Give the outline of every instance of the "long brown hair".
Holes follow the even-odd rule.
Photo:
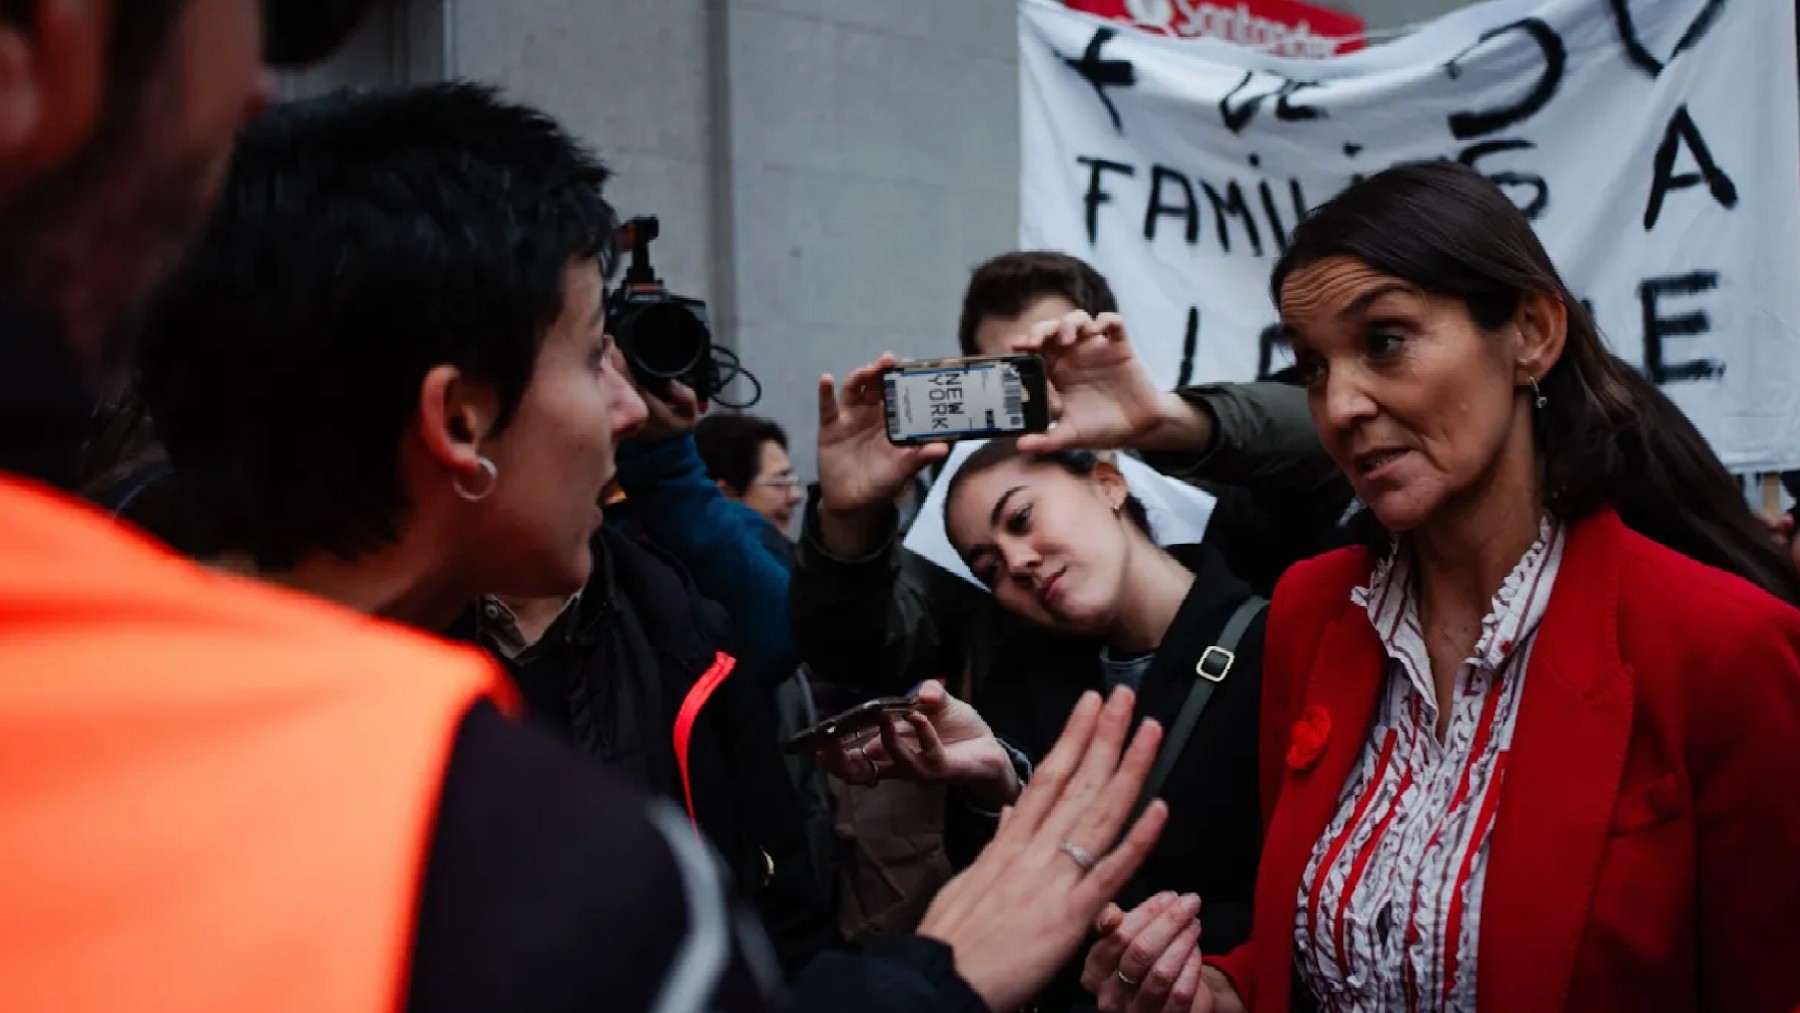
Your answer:
[[[1800,578],[1751,511],[1738,480],[1728,472],[1687,417],[1651,381],[1607,349],[1589,312],[1567,288],[1526,218],[1493,183],[1463,165],[1444,161],[1399,165],[1354,184],[1302,220],[1270,281],[1277,304],[1285,281],[1295,270],[1331,257],[1347,257],[1434,294],[1460,299],[1477,325],[1490,330],[1506,324],[1529,293],[1544,293],[1562,303],[1568,321],[1564,353],[1539,382],[1546,404],[1533,413],[1539,475],[1547,511],[1570,523],[1611,505],[1632,529],[1688,556],[1744,578],[1791,603],[1800,605]]]

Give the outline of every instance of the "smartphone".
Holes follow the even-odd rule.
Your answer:
[[[883,372],[889,440],[898,446],[1043,432],[1049,428],[1049,402],[1044,361],[1036,355],[1020,354],[897,363]]]
[[[915,697],[884,697],[865,702],[822,721],[793,735],[784,745],[784,751],[791,753],[810,753],[832,740],[877,726],[885,714],[904,714],[916,709],[918,702]]]

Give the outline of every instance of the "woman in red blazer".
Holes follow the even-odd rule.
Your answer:
[[[1489,181],[1452,162],[1397,167],[1353,186],[1302,222],[1274,276],[1274,288],[1321,439],[1355,486],[1374,538],[1296,567],[1279,584],[1269,622],[1260,747],[1265,836],[1250,943],[1204,959],[1192,941],[1191,908],[1162,897],[1104,923],[1083,977],[1105,1011],[1412,1011],[1790,1011],[1800,999],[1800,610],[1800,583],[1696,430],[1654,387],[1605,349],[1588,314],[1563,284],[1525,219]],[[1110,439],[1145,428],[1176,444],[1115,322],[1084,322],[1026,343],[1045,352],[1072,424],[1058,441]]]

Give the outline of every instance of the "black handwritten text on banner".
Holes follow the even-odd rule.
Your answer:
[[[1355,179],[1397,162],[1434,158],[1458,159],[1493,179],[1532,220],[1568,282],[1594,312],[1614,351],[1650,374],[1697,423],[1729,466],[1740,471],[1800,467],[1800,107],[1793,0],[1494,0],[1454,12],[1401,40],[1329,60],[1280,59],[1206,39],[1182,40],[1124,31],[1045,0],[1020,0],[1023,172],[1022,245],[1081,255],[1107,274],[1151,366],[1164,381],[1250,379],[1288,361],[1263,333],[1275,319],[1266,280],[1299,216]]]

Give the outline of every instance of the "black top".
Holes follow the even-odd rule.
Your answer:
[[[578,601],[558,618],[535,646],[516,657],[499,657],[522,691],[530,718],[634,788],[686,807],[673,733],[682,704],[724,647],[726,620],[717,605],[699,596],[685,570],[662,550],[609,523],[593,538],[594,572]],[[736,890],[754,900],[789,974],[840,940],[814,870],[800,805],[779,752],[772,701],[750,678],[732,675],[711,694],[694,724],[687,754],[695,817],[708,839],[727,861]],[[479,634],[481,623],[473,614],[454,626],[450,635],[494,649],[493,637]]]
[[[643,801],[553,741],[507,721],[485,703],[465,717],[450,758],[421,898],[409,1006],[420,1011],[648,1010],[675,971],[677,953],[701,927],[690,923],[690,906],[724,904],[719,869],[682,868],[713,860],[676,851],[685,819],[663,808],[648,816]],[[754,956],[768,944],[733,924],[715,966],[690,970],[695,978],[717,978],[711,1007],[723,1012],[769,1009],[778,972]],[[684,880],[711,875],[711,895],[690,896]]]
[[[831,952],[813,962],[782,997],[772,954],[758,924],[731,900],[729,878],[677,811],[639,797],[540,732],[505,720],[491,705],[480,704],[464,718],[451,752],[422,888],[407,1007],[420,1013],[506,1010],[515,1013],[634,1013],[656,1009],[752,1013],[784,1009],[797,1013],[987,1013],[980,999],[956,975],[948,948],[915,936],[897,940],[859,958]],[[678,992],[687,1000],[656,1006]]]
[[[1142,871],[1118,900],[1127,907],[1161,890],[1200,894],[1207,951],[1224,952],[1247,940],[1262,833],[1258,782],[1259,712],[1266,610],[1242,633],[1230,673],[1218,687],[1158,795],[1170,805],[1170,821]],[[1083,691],[1105,689],[1100,641],[1055,634],[1021,622],[1006,625],[992,671],[975,688],[972,702],[999,736],[1038,762],[1047,754]],[[1156,717],[1166,729],[1173,724],[1195,680],[1195,664],[1252,592],[1211,548],[1195,545],[1168,549],[1197,576],[1138,688],[1138,718]],[[969,862],[991,836],[996,824],[969,807],[953,805],[948,812],[947,841],[954,863]],[[1071,966],[1038,1004],[1044,1010],[1066,1009],[1080,1001],[1077,966]]]

